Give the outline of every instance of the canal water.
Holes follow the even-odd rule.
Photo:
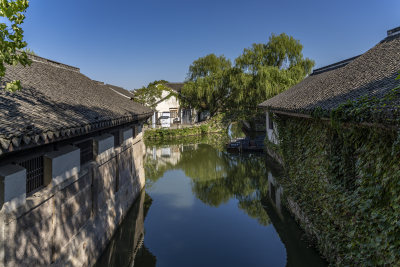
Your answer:
[[[193,144],[148,145],[145,161],[146,179],[146,189],[132,207],[124,221],[106,250],[95,266],[253,266],[327,266],[316,251],[308,246],[303,233],[281,204],[281,194],[282,190],[275,180],[282,174],[279,166],[262,154],[232,154],[225,152],[221,143],[214,141],[195,140]]]

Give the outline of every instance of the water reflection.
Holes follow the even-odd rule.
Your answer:
[[[138,205],[146,206],[133,209],[132,221],[121,226],[130,228],[117,234],[114,242],[98,266],[184,266],[325,266],[325,263],[314,250],[308,247],[304,240],[303,233],[281,205],[282,190],[275,178],[281,175],[281,169],[270,160],[266,160],[265,155],[258,154],[236,155],[230,154],[211,144],[198,143],[196,144],[148,145],[145,162],[146,176],[146,190],[149,201],[140,200]],[[144,225],[146,231],[144,242],[140,247],[136,245],[138,233],[143,233],[143,221],[146,217]],[[127,236],[134,240],[126,242]],[[118,246],[119,241],[126,245]]]
[[[239,199],[239,208],[243,210],[250,216],[258,220],[260,224],[265,225],[269,224],[268,216],[262,206],[261,201],[261,196],[267,194],[268,190],[268,183],[266,170],[262,155],[252,154],[241,155],[228,153],[214,148],[206,144],[198,144],[194,145],[184,145],[168,147],[169,151],[168,157],[165,157],[165,147],[148,147],[147,154],[152,156],[147,158],[145,166],[146,170],[146,175],[149,187],[162,177],[166,171],[176,169],[183,170],[186,176],[192,178],[192,191],[196,197],[206,204],[217,207],[233,198]]]
[[[114,267],[125,266],[156,266],[156,257],[143,245],[144,233],[144,219],[151,205],[152,200],[143,190],[139,198],[135,202],[128,212],[120,227],[119,227],[111,241],[108,245],[106,249],[98,260],[95,266],[97,267],[104,266]]]
[[[147,157],[146,166],[147,179],[150,184],[157,183],[158,179],[165,176],[165,172],[173,170],[180,170],[184,172],[185,176],[191,178],[191,189],[196,198],[209,206],[217,207],[233,199],[237,199],[237,207],[242,210],[250,217],[257,220],[260,225],[267,226],[272,222],[274,227],[286,248],[287,266],[324,266],[325,263],[314,250],[309,248],[301,231],[295,222],[281,204],[283,190],[277,182],[275,178],[282,175],[282,169],[270,159],[266,160],[265,155],[255,154],[248,154],[240,155],[228,153],[206,144],[182,145],[168,146],[171,152],[167,158],[153,155],[160,155],[165,147],[149,147],[147,155],[152,154],[151,158]]]

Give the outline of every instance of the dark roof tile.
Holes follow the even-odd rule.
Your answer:
[[[112,91],[109,85],[104,85],[91,79],[80,73],[78,68],[73,67],[38,57],[31,57],[33,61],[30,67],[24,67],[20,65],[8,67],[2,83],[16,79],[21,80],[23,90],[13,93],[0,89],[0,106],[2,110],[0,114],[0,140],[3,150],[7,151],[6,145],[11,145],[10,140],[14,143],[14,148],[21,146],[20,139],[39,144],[41,139],[45,143],[58,138],[75,136],[95,130],[100,127],[116,125],[143,118],[150,117],[152,110],[127,98],[115,93],[115,86]]]
[[[395,36],[389,36],[367,52],[336,68],[329,69],[325,71],[321,71],[307,77],[303,81],[278,95],[260,104],[259,106],[274,111],[283,111],[299,113],[311,113],[314,109],[319,108],[328,111],[338,107],[341,104],[349,100],[356,100],[364,96],[382,96],[400,84],[396,79],[400,67],[400,35]]]

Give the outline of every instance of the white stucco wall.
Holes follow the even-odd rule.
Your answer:
[[[266,127],[268,139],[271,142],[275,144],[277,144],[279,143],[278,136],[278,132],[277,128],[276,123],[273,122],[273,129],[270,129],[269,126],[269,121],[270,119],[269,112],[266,112]]]
[[[175,96],[172,96],[167,99],[164,100],[157,104],[156,109],[159,112],[169,112],[170,110],[170,108],[174,108],[179,109],[180,106],[179,101]],[[162,98],[160,99],[167,97],[170,93],[171,92],[165,91],[162,92]]]

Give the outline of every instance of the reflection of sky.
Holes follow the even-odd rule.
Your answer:
[[[190,208],[194,203],[195,196],[191,193],[191,180],[186,177],[183,171],[179,170],[172,170],[164,173],[164,177],[152,186],[147,192],[153,196],[157,196],[157,199],[162,199],[164,205],[171,206],[177,208]]]
[[[272,224],[265,226],[260,225],[254,218],[250,218],[244,211],[238,208],[238,200],[233,198],[217,207],[210,206],[197,199],[192,190],[192,180],[184,174],[183,170],[171,170],[166,172],[152,187],[146,190],[153,201],[145,220],[145,245],[157,258],[157,266],[189,266],[193,267],[202,266],[269,266],[273,267],[286,266],[286,250]]]
[[[230,266],[285,266],[287,262],[286,248],[276,230],[280,228],[280,233],[287,241],[292,250],[290,259],[294,266],[320,266],[320,258],[314,251],[310,252],[302,243],[298,244],[299,236],[291,230],[292,224],[288,226],[282,224],[281,217],[275,216],[278,228],[274,228],[266,209],[260,201],[260,190],[265,193],[268,180],[268,173],[265,168],[264,158],[257,155],[228,155],[224,152],[220,152],[211,146],[200,144],[196,149],[192,146],[189,153],[182,152],[175,160],[170,160],[178,153],[173,153],[177,147],[171,146],[171,157],[162,157],[169,152],[160,153],[156,150],[157,166],[165,166],[156,174],[154,179],[147,177],[152,186],[145,190],[153,200],[145,220],[145,245],[157,258],[157,267],[164,266]],[[313,256],[304,257],[309,254]]]

